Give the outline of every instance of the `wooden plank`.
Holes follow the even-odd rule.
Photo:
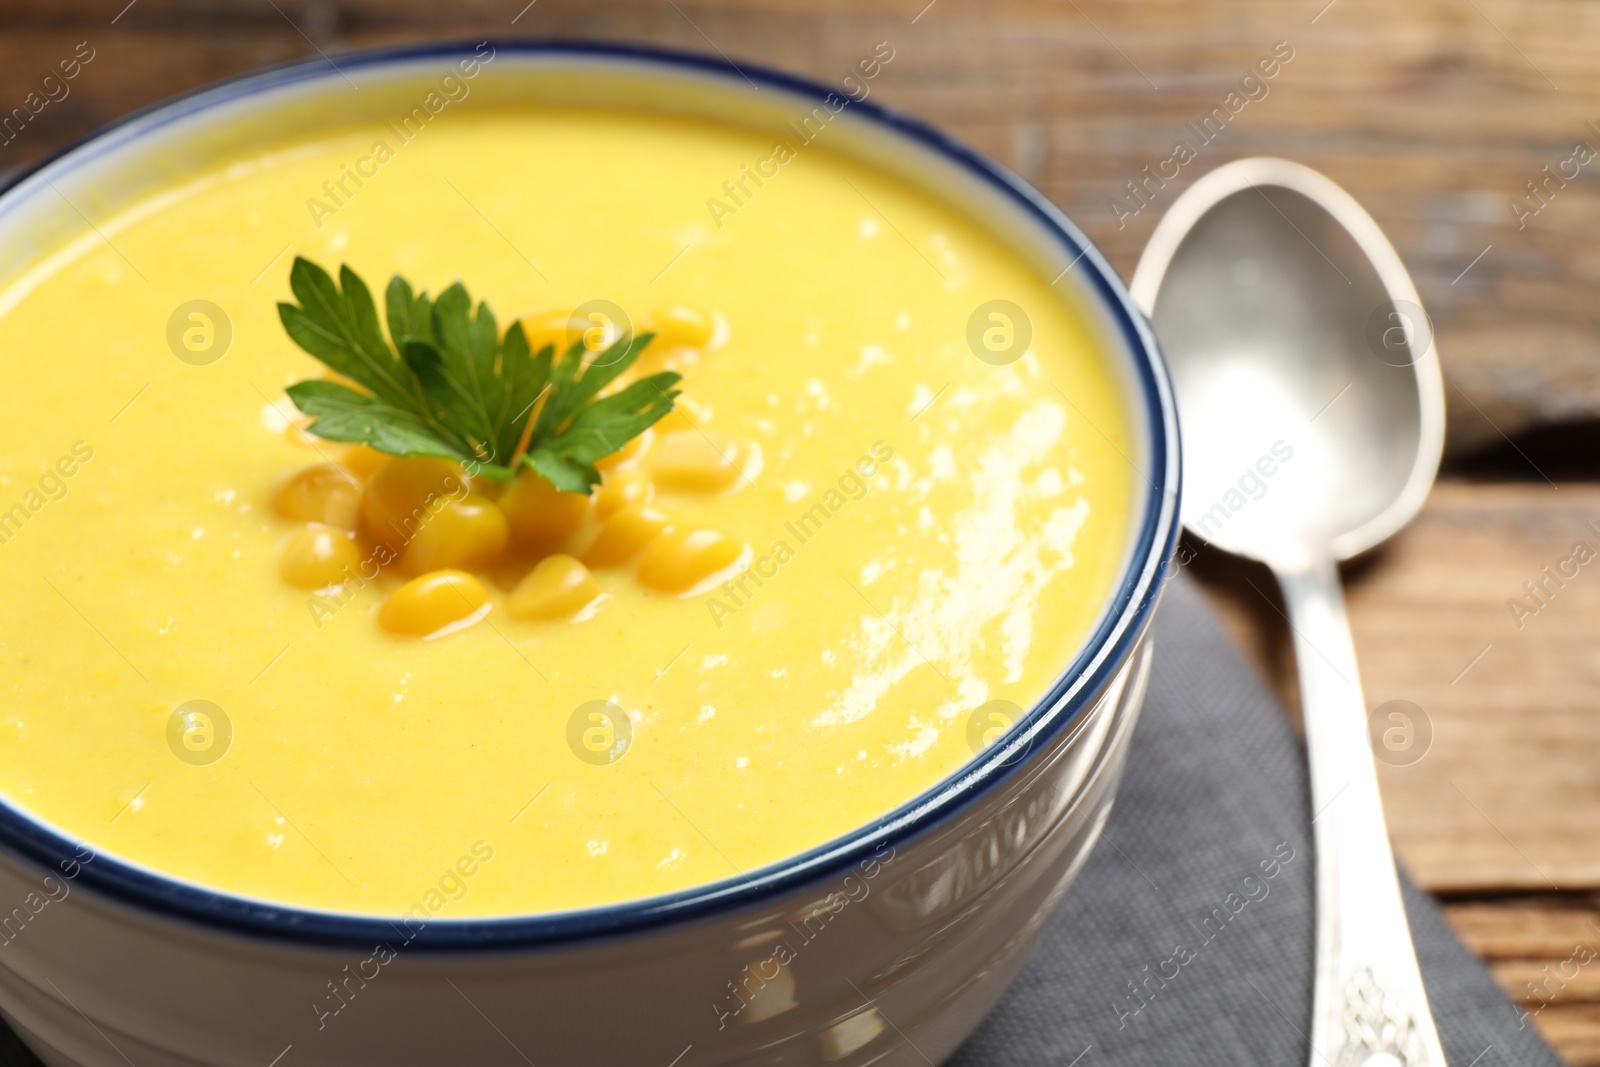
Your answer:
[[[1594,951],[1592,936],[1589,947],[1575,954],[1572,947],[1563,955],[1495,962],[1491,966],[1492,972],[1505,990],[1526,1010],[1542,1012],[1551,1007],[1569,1007],[1581,1005],[1600,1005],[1600,970],[1590,953]]]
[[[1468,947],[1489,961],[1492,973],[1522,1014],[1518,1025],[1532,1025],[1574,1065],[1600,1065],[1600,907],[1594,894],[1546,894],[1448,903],[1444,913]]]
[[[1432,718],[1435,742],[1427,757],[1408,767],[1379,765],[1399,851],[1423,883],[1437,889],[1561,888],[1600,885],[1600,717],[1595,714],[1592,621],[1600,612],[1600,570],[1581,569],[1560,588],[1544,574],[1572,555],[1577,542],[1600,551],[1600,487],[1446,485],[1436,492],[1423,516],[1350,590],[1352,619],[1371,706],[1396,698],[1413,700]],[[1554,592],[1542,607],[1525,593],[1527,582],[1545,582]],[[1516,618],[1508,606],[1515,600],[1538,608],[1538,615]]]
[[[1566,1062],[1574,1067],[1600,1067],[1600,1005],[1554,1005],[1533,1018],[1533,1023],[1547,1042],[1556,1048]]]
[[[1600,952],[1600,905],[1593,894],[1554,894],[1451,901],[1444,905],[1445,914],[1460,937],[1477,955],[1492,961],[1566,960],[1580,944]]]

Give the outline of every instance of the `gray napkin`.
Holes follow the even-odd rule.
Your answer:
[[[952,1061],[951,1067],[1191,1067],[1307,1067],[1311,986],[1313,856],[1304,754],[1273,701],[1220,634],[1214,618],[1190,581],[1183,576],[1171,582],[1155,623],[1156,660],[1148,699],[1134,737],[1128,766],[1108,828],[1027,966],[996,1010]],[[1407,886],[1409,914],[1445,1050],[1453,1067],[1558,1066],[1558,1061],[1450,931],[1429,897]],[[13,1035],[0,1027],[0,1067],[41,1067]]]
[[[1155,657],[1149,695],[1134,736],[1123,783],[1104,834],[1026,967],[998,1007],[952,1061],[951,1067],[1113,1067],[1186,1067],[1197,1066],[1317,1067],[1308,1046],[1312,977],[1314,860],[1305,754],[1278,706],[1228,644],[1196,586],[1185,576],[1171,582],[1154,624]],[[1432,898],[1406,884],[1406,904],[1438,1028],[1451,1067],[1557,1066],[1560,1062],[1448,928]]]

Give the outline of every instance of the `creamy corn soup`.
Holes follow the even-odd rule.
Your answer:
[[[618,902],[736,876],[831,840],[895,808],[951,773],[1054,682],[1097,619],[1126,551],[1135,477],[1121,388],[1080,308],[970,219],[905,184],[829,151],[826,131],[809,144],[716,125],[599,111],[476,112],[459,107],[404,143],[380,124],[240,158],[86,229],[0,294],[0,573],[9,609],[0,614],[0,788],[9,800],[98,849],[207,886],[307,907],[446,918],[549,911]],[[294,257],[357,270],[379,296],[392,273],[436,294],[457,279],[537,343],[598,300],[657,333],[636,370],[682,372],[678,409],[607,462],[595,496],[564,494],[527,475],[509,486],[310,436],[284,388],[327,373],[279,324]],[[402,533],[378,528],[432,477],[445,488]],[[1026,314],[980,311],[1000,299]]]

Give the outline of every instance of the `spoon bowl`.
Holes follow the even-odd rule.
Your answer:
[[[1393,248],[1364,210],[1343,190],[1309,168],[1283,160],[1250,158],[1219,168],[1198,181],[1160,222],[1130,286],[1136,302],[1148,311],[1169,358],[1185,430],[1185,494],[1182,518],[1188,529],[1224,550],[1273,563],[1292,565],[1315,553],[1343,560],[1375,546],[1409,521],[1420,506],[1436,472],[1443,443],[1443,392],[1431,329],[1413,285]]]

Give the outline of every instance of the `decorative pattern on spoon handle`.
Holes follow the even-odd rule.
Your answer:
[[[1335,1067],[1416,1067],[1428,1063],[1420,1033],[1405,998],[1385,989],[1370,967],[1363,967],[1351,974],[1343,986],[1343,1007],[1340,1026],[1344,1042],[1334,1061]]]

